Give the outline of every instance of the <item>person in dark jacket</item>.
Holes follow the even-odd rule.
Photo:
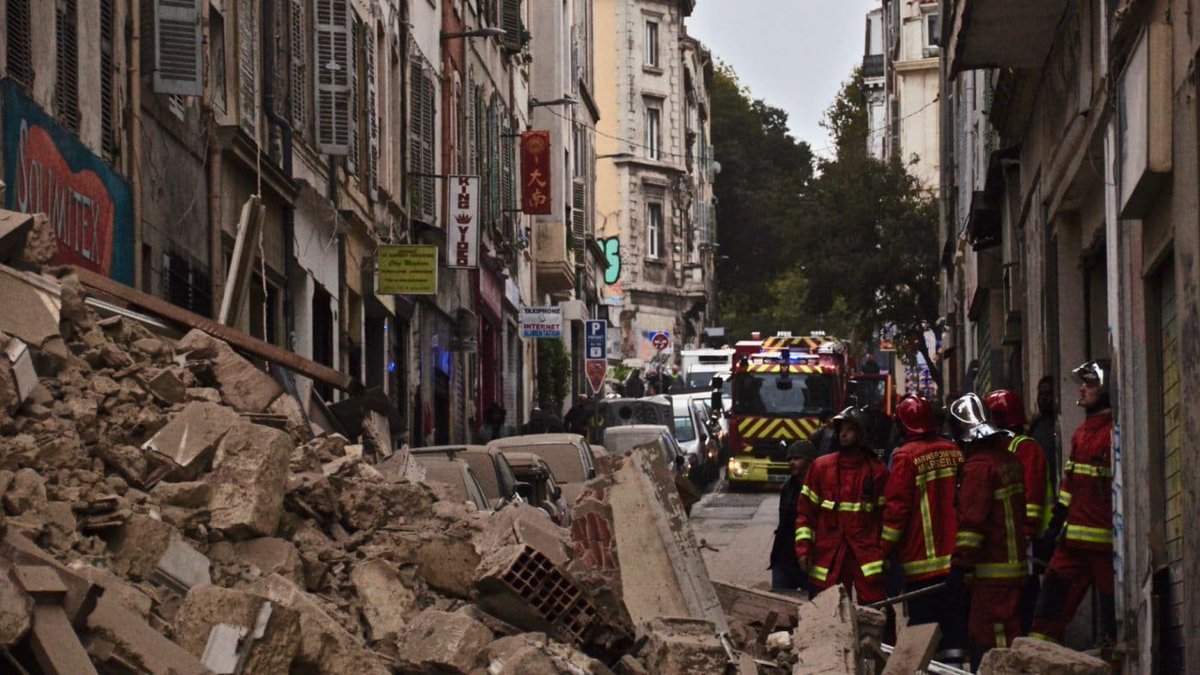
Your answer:
[[[640,398],[646,395],[646,383],[641,377],[641,368],[635,368],[630,374],[624,382],[624,395],[629,398]]]
[[[807,440],[800,440],[790,446],[787,453],[790,475],[781,488],[779,506],[779,523],[775,530],[769,568],[772,573],[772,589],[779,591],[808,591],[808,575],[800,569],[795,550],[795,525],[797,513],[797,505],[808,469],[818,455],[816,447]]]

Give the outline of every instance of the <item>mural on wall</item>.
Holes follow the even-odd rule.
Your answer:
[[[620,240],[618,236],[599,239],[599,243],[604,252],[606,267],[604,275],[605,288],[604,293],[604,300],[606,304],[618,305],[622,304],[624,295],[621,280],[622,272],[621,249]]]
[[[58,237],[58,253],[53,262],[57,264],[74,264],[105,275],[131,286],[134,282],[133,247],[133,228],[129,185],[70,132],[62,128],[11,82],[3,81],[4,178],[7,184],[5,208],[27,213],[45,212]]]

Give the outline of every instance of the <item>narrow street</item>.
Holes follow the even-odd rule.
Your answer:
[[[723,477],[692,509],[691,524],[700,545],[711,579],[764,590],[770,589],[771,574],[768,567],[773,534],[778,516],[778,491],[732,492]]]

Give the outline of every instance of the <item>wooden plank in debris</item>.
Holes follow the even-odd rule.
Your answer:
[[[201,331],[226,342],[236,348],[343,391],[354,393],[362,388],[361,383],[338,371],[219,323],[132,288],[96,273],[77,266],[70,266],[83,285],[163,318]]]
[[[883,671],[883,675],[908,675],[925,670],[936,652],[941,636],[940,627],[935,623],[907,627],[900,633],[896,647],[888,658],[886,666]]]
[[[780,622],[780,629],[789,629],[796,625],[798,608],[804,601],[798,596],[794,598],[783,595],[749,588],[714,580],[713,584],[723,608],[727,615],[738,620],[747,625],[755,624],[762,625],[766,623],[773,612]]]

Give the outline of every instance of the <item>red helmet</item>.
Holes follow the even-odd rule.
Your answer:
[[[915,395],[907,395],[899,403],[896,410],[896,418],[903,434],[906,439],[936,433],[938,426],[931,403]]]
[[[1006,429],[1025,425],[1027,421],[1022,398],[1018,393],[1007,390],[995,390],[987,395],[985,402],[991,413],[995,424]]]

